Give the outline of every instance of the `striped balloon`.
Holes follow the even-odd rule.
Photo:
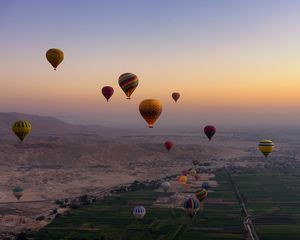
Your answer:
[[[274,147],[274,143],[270,140],[261,140],[259,143],[258,148],[259,146],[259,149],[264,155],[266,157],[272,152]]]
[[[201,188],[195,192],[195,195],[200,202],[201,202],[207,197],[208,193],[204,188]]]
[[[183,206],[187,214],[192,218],[193,218],[193,217],[197,212],[200,208],[200,202],[195,198],[191,197],[191,198],[186,199],[184,202]]]
[[[26,121],[18,121],[14,123],[12,127],[12,130],[18,138],[22,141],[23,141],[25,137],[29,134],[31,130],[31,126],[30,122]]]
[[[137,219],[141,219],[145,216],[146,212],[146,209],[142,206],[136,206],[135,208],[134,206],[133,213],[134,217]]]
[[[119,78],[119,85],[126,95],[128,100],[130,97],[138,85],[139,81],[137,76],[135,74],[129,73],[123,73]]]

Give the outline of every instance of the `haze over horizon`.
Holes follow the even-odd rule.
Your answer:
[[[300,114],[297,110],[300,105],[300,67],[300,32],[296,30],[300,27],[300,2],[274,0],[243,2],[238,0],[226,1],[119,1],[32,1],[2,1],[0,9],[1,52],[0,67],[1,90],[0,99],[0,112],[19,112],[56,117],[70,123],[93,124],[116,127],[136,127],[143,130],[147,126],[138,111],[139,102],[147,98],[157,98],[162,100],[163,112],[155,127],[159,130],[165,128],[200,128],[206,124],[214,124],[220,128],[245,127],[276,127],[280,128],[298,126]],[[129,102],[118,85],[118,76],[125,72],[136,73],[140,80],[139,85]],[[55,72],[45,58],[45,52],[52,47],[60,48],[66,54],[63,62]],[[101,88],[107,84],[115,88],[115,93],[108,104],[101,94]],[[171,98],[172,91],[179,91],[182,96],[176,105]]]

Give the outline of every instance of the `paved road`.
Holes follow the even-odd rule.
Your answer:
[[[245,227],[249,234],[249,236],[251,239],[252,240],[259,240],[257,233],[251,218],[250,214],[249,214],[245,205],[244,199],[242,196],[240,191],[238,187],[232,178],[231,174],[228,172],[229,177],[235,192],[237,196],[243,211],[244,215],[245,215],[243,223]]]

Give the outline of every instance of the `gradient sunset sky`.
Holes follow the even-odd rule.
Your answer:
[[[74,0],[46,1],[21,1],[1,0],[0,5],[0,111],[31,113],[57,117],[68,122],[121,127],[134,126],[142,128],[147,126],[138,111],[138,104],[145,98],[159,98],[163,104],[163,113],[155,127],[191,128],[211,123],[221,127],[248,126],[298,126],[300,118],[300,1],[286,0],[253,0],[249,1],[233,0],[118,0],[78,1]],[[129,102],[125,96],[118,85],[118,76],[125,72],[132,72],[139,76],[140,83]],[[45,58],[45,52],[53,47],[62,49],[66,55],[63,62],[55,72]],[[104,85],[110,85],[115,88],[115,93],[108,104],[100,92]],[[182,96],[176,105],[171,98],[172,91],[179,91]]]

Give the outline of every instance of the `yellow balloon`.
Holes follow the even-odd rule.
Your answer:
[[[61,62],[62,62],[64,58],[64,54],[62,50],[54,48],[50,49],[46,52],[46,57],[49,62],[54,68],[55,71],[56,69]]]
[[[189,174],[194,177],[197,175],[197,171],[195,169],[191,169],[193,170],[190,170]]]
[[[259,143],[258,148],[259,146],[259,149],[265,156],[266,157],[272,152],[274,147],[274,143],[270,140],[261,140]]]
[[[31,126],[30,122],[26,121],[18,121],[14,123],[12,127],[12,130],[18,138],[22,141],[23,141],[26,136],[31,132]]]
[[[158,119],[162,112],[162,105],[160,101],[156,99],[148,99],[144,100],[140,103],[139,108],[140,113],[145,120],[148,124],[149,128],[153,128],[153,126],[157,119]]]

